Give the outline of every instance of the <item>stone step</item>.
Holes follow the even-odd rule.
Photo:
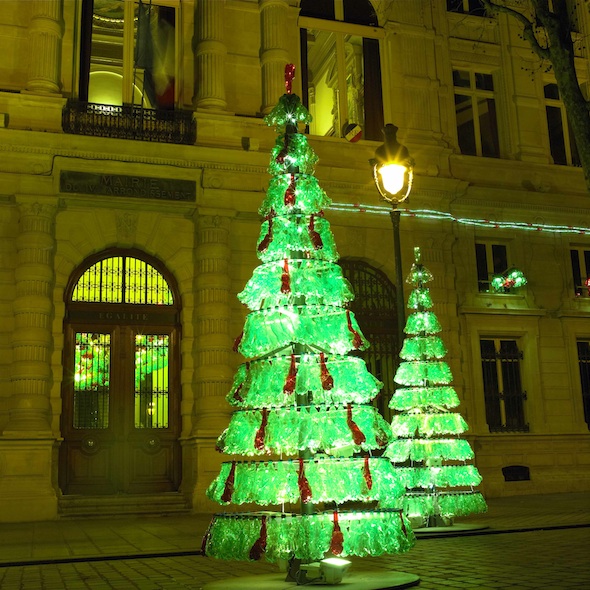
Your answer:
[[[97,518],[118,515],[125,516],[148,515],[186,514],[190,513],[190,506],[186,498],[180,493],[166,493],[162,494],[146,494],[128,495],[124,494],[95,496],[69,495],[58,498],[58,512],[61,518],[68,518],[91,517]]]

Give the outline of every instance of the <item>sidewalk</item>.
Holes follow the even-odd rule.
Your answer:
[[[205,515],[166,517],[118,518],[64,520],[36,523],[0,524],[0,589],[69,589],[198,590],[217,580],[243,578],[243,588],[252,587],[254,578],[277,572],[276,567],[263,561],[257,563],[227,562],[205,558],[199,555],[201,540],[211,517]],[[420,590],[461,589],[493,590],[502,589],[584,590],[590,586],[590,561],[587,554],[590,541],[590,494],[578,493],[488,499],[489,511],[485,514],[459,520],[457,524],[478,524],[489,528],[448,538],[419,538],[416,546],[408,553],[398,556],[351,560],[356,571],[403,571],[420,576]],[[289,588],[294,586],[281,584],[277,588]]]
[[[185,515],[181,516],[104,518],[98,519],[68,519],[45,522],[0,524],[0,565],[87,558],[101,558],[119,556],[146,556],[195,554],[200,551],[201,540],[210,521],[210,515]],[[561,494],[505,497],[488,499],[488,513],[458,520],[456,524],[471,523],[489,527],[477,534],[488,534],[501,531],[523,531],[561,527],[590,526],[590,493]]]

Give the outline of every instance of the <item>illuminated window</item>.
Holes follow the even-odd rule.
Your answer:
[[[462,154],[490,157],[500,157],[500,153],[495,100],[494,95],[494,83],[492,74],[465,70],[453,69],[456,121],[459,147]]]
[[[567,117],[565,107],[560,98],[559,90],[557,84],[551,83],[544,86],[545,105],[550,148],[552,159],[555,164],[577,166],[581,165],[576,145]]]
[[[300,13],[302,65],[303,102],[310,111],[314,119],[310,126],[310,133],[316,135],[344,137],[357,125],[362,129],[362,137],[366,139],[382,140],[383,113],[379,45],[378,39],[381,35],[376,14],[369,0],[302,0]]]
[[[74,369],[74,396],[73,427],[77,429],[106,429],[109,425],[109,405],[111,364],[110,349],[110,334],[79,332],[75,334]]]
[[[525,420],[524,402],[528,399],[526,392],[522,390],[521,373],[521,362],[524,354],[519,350],[517,340],[497,338],[482,338],[480,342],[483,382],[487,422],[490,432],[528,431],[529,427]]]
[[[135,387],[134,422],[135,428],[141,429],[146,428],[168,428],[168,408],[169,381],[168,376],[169,334],[136,334],[135,339]]]
[[[574,284],[574,290],[577,297],[590,297],[590,250],[585,249],[582,247],[572,247],[570,250],[570,254]]]
[[[590,429],[590,341],[586,340],[581,340],[577,342],[579,370],[581,382],[584,418]]]
[[[507,247],[503,244],[480,242],[475,244],[476,262],[477,267],[478,289],[481,292],[491,292],[491,282],[494,276],[504,273],[508,268]]]
[[[486,11],[485,6],[481,0],[447,0],[447,11],[452,12],[464,13],[479,16],[486,16]]]
[[[72,295],[72,301],[77,302],[102,303],[122,303],[146,305],[173,305],[173,298],[171,290],[162,274],[147,262],[129,256],[116,256],[100,260],[86,270],[75,285]]]
[[[108,105],[137,105],[158,109],[173,109],[176,101],[175,86],[177,65],[176,48],[177,13],[175,3],[167,0],[154,1],[110,0],[83,0],[82,7],[81,56],[79,98],[84,101]]]

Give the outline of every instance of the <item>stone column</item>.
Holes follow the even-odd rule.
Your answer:
[[[287,26],[288,12],[288,0],[259,0],[261,15],[261,44],[260,59],[262,71],[262,95],[263,101],[261,107],[262,114],[268,114],[285,91],[284,78],[285,65],[289,63]]]
[[[195,315],[196,337],[196,356],[195,379],[196,390],[195,409],[196,414],[195,431],[202,435],[206,431],[216,438],[227,425],[229,415],[231,410],[225,399],[233,381],[233,373],[230,363],[233,341],[229,331],[231,312],[230,301],[231,283],[229,273],[230,250],[229,241],[230,218],[215,216],[202,216],[197,219]]]
[[[18,436],[26,439],[51,436],[49,399],[51,380],[51,369],[53,302],[52,296],[54,281],[53,261],[55,246],[54,230],[56,206],[34,202],[22,202],[19,206],[20,217],[17,241],[17,263],[15,271],[16,296],[13,304],[14,324],[12,343],[11,387],[12,391],[11,408],[9,412],[9,421],[3,432],[4,436]]]
[[[60,92],[60,68],[63,31],[62,7],[62,0],[32,0],[31,5],[31,15],[29,25],[29,69],[26,90],[30,92],[56,94]]]
[[[227,105],[225,94],[225,58],[227,51],[223,38],[223,20],[225,4],[225,0],[197,0],[195,14],[196,37],[195,41],[196,87],[196,95],[194,99],[194,108],[218,110],[225,110]]]

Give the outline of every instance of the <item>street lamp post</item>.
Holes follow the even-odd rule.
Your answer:
[[[412,187],[414,161],[410,156],[407,148],[398,142],[396,136],[398,128],[392,124],[387,124],[383,130],[385,141],[375,152],[375,157],[369,161],[373,168],[374,181],[382,199],[390,203],[391,207],[390,215],[393,227],[394,257],[396,271],[397,340],[398,353],[403,342],[405,318],[405,305],[403,289],[403,274],[401,260],[400,229],[400,212],[397,206],[407,199]]]

